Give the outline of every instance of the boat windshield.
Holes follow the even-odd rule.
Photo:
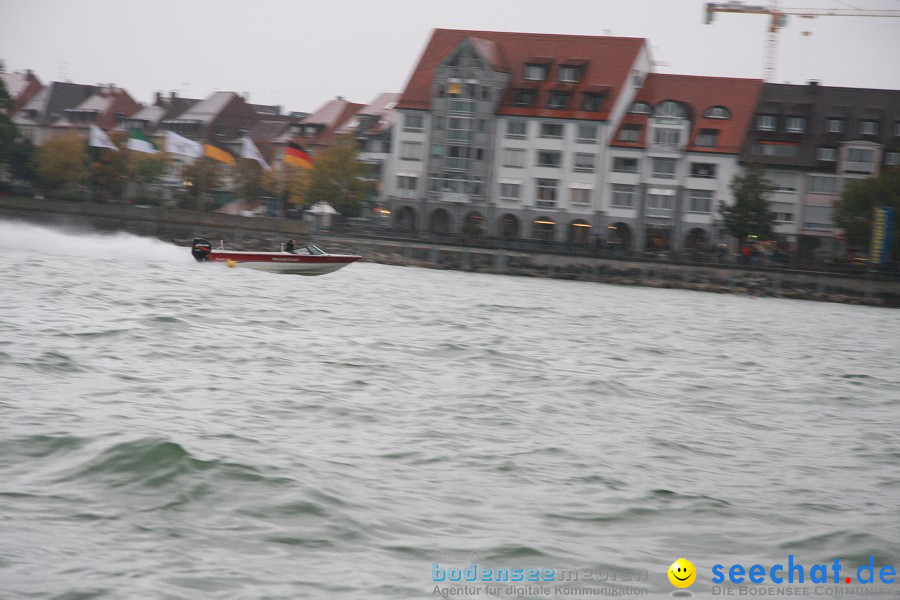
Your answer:
[[[306,247],[306,248],[310,255],[321,255],[326,254],[325,252],[316,246],[312,244],[311,244]]]

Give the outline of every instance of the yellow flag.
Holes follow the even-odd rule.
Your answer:
[[[235,165],[235,159],[230,153],[211,144],[204,144],[204,154],[209,157],[217,161],[231,165]]]

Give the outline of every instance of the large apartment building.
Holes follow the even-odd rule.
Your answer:
[[[652,64],[644,39],[471,31],[435,30],[397,105],[399,119],[384,192],[398,227],[442,233],[484,233],[512,238],[531,237],[556,240],[589,238],[591,230],[600,227],[601,191],[610,134],[633,100]]]
[[[391,209],[394,226],[438,234],[474,234],[583,243],[601,241],[638,251],[679,251],[729,242],[718,208],[733,201],[730,186],[734,175],[751,163],[762,163],[777,189],[769,200],[777,219],[776,234],[786,247],[820,253],[836,247],[840,236],[831,221],[831,207],[849,179],[876,176],[883,167],[900,164],[900,91],[832,88],[816,85],[763,84],[762,80],[654,74],[644,39],[435,29],[398,102],[394,144],[385,166],[382,202]]]
[[[778,224],[776,232],[803,255],[821,254],[832,255],[841,251],[842,239],[832,220],[832,207],[847,184],[852,180],[876,176],[886,167],[900,165],[900,91],[828,87],[812,82],[806,85],[764,84],[752,126],[747,129],[742,159],[746,163],[760,163],[766,166],[766,175],[777,187],[771,200]]]
[[[702,249],[726,239],[717,207],[730,201],[730,182],[738,169],[744,134],[752,120],[762,85],[760,80],[649,74],[621,123],[611,143],[608,163],[604,166],[608,174],[601,205],[608,239],[626,248],[651,251]]]

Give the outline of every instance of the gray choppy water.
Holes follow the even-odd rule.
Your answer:
[[[885,309],[358,264],[328,276],[305,278],[194,264],[186,250],[143,238],[62,233],[20,224],[0,224],[0,598],[433,598],[433,567],[545,567],[649,574],[634,588],[662,598],[672,592],[665,569],[682,555],[700,570],[694,594],[709,594],[711,566],[732,563],[833,562],[900,566],[900,369],[900,312]],[[900,597],[897,587],[865,597]]]

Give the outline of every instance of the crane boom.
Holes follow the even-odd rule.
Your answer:
[[[717,3],[713,2],[706,4],[706,14],[705,23],[709,24],[714,21],[716,13],[732,13],[761,14],[768,15],[770,21],[767,33],[767,40],[765,56],[765,80],[770,81],[774,79],[777,54],[778,31],[785,26],[788,15],[807,17],[828,16],[896,17],[900,17],[900,10],[866,10],[856,9],[790,8],[780,8],[778,0],[774,0],[768,5],[748,5],[736,2]]]

